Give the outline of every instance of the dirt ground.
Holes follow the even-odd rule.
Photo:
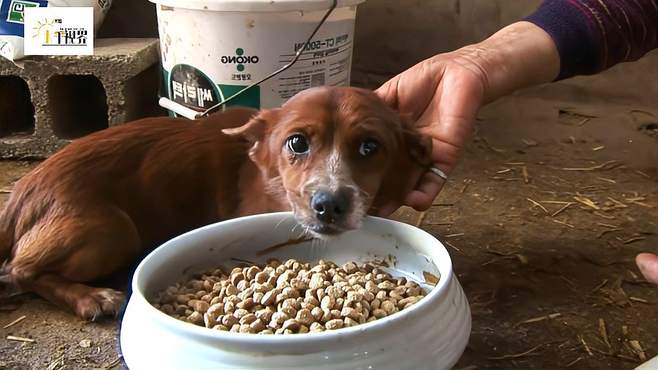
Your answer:
[[[585,96],[547,98],[536,91],[504,99],[482,110],[474,138],[447,186],[429,211],[421,214],[404,208],[395,217],[420,226],[445,241],[454,260],[455,270],[467,294],[473,312],[473,327],[470,342],[457,369],[632,369],[644,359],[658,355],[658,288],[643,281],[633,261],[638,251],[658,251],[658,108],[621,104]],[[23,296],[0,304],[0,369],[31,369],[121,368],[116,322],[84,323],[38,298]],[[13,182],[35,164],[19,162],[0,162],[0,186],[4,202]],[[7,335],[31,338],[34,342],[7,341]],[[26,318],[7,328],[2,327],[21,317]]]

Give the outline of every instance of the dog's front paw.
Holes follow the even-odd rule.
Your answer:
[[[118,291],[107,288],[96,288],[89,293],[79,298],[75,306],[76,308],[76,314],[83,319],[89,321],[97,321],[102,318],[107,316],[116,317],[119,313],[125,301],[125,295]]]

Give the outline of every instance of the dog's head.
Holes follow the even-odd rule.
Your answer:
[[[428,166],[431,149],[431,140],[419,134],[371,91],[353,88],[322,87],[310,89],[296,95],[280,108],[262,111],[245,125],[237,128],[224,130],[227,135],[244,137],[251,145],[250,158],[260,169],[264,177],[270,181],[267,191],[285,196],[301,225],[316,236],[331,235],[359,227],[366,213],[389,201],[403,199],[413,165]]]

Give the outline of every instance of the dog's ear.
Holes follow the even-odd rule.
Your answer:
[[[259,167],[264,175],[269,178],[273,177],[274,169],[274,163],[268,159],[270,155],[267,149],[267,141],[268,133],[278,120],[279,109],[262,110],[259,114],[252,118],[245,124],[239,127],[221,130],[223,133],[229,136],[241,138],[249,143],[249,148],[248,154],[250,159]]]
[[[411,159],[419,165],[423,167],[431,166],[432,162],[431,156],[432,154],[432,140],[430,136],[422,134],[409,118],[402,117],[403,124],[402,124],[404,135],[404,139],[408,149]]]
[[[411,175],[413,167],[427,168],[431,165],[432,141],[430,137],[421,133],[411,120],[405,117],[401,117],[402,138],[404,142],[400,153],[396,155],[391,167],[389,168],[373,201],[371,207],[371,213],[375,210],[379,210],[383,207],[390,207],[391,203],[399,205],[403,203],[408,191],[413,188],[416,184],[410,184]]]
[[[269,125],[273,123],[278,110],[279,109],[273,109],[271,110],[266,110],[262,111],[257,115],[249,120],[246,124],[238,127],[225,129],[221,131],[228,136],[236,137],[240,137],[249,142],[253,146],[262,140],[268,130]]]
[[[414,162],[423,167],[430,166],[432,162],[431,158],[432,150],[432,141],[430,137],[415,131],[405,131],[405,137],[411,158]]]

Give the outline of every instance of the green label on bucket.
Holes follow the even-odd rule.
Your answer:
[[[260,109],[260,86],[255,86],[244,92],[226,105],[230,106],[236,106],[247,107],[256,109]],[[246,87],[241,85],[218,85],[222,95],[226,99],[237,93]]]
[[[184,64],[178,64],[173,67],[171,73],[163,68],[163,75],[167,85],[165,88],[168,97],[175,102],[197,111],[203,111],[234,95],[244,89],[246,85],[217,85],[206,75],[198,69],[192,66]],[[226,107],[233,106],[247,107],[256,109],[260,109],[260,86],[255,86],[244,92],[226,105]],[[173,112],[170,113],[175,116]]]
[[[203,111],[220,102],[222,99],[221,93],[212,80],[201,71],[192,66],[184,64],[179,64],[174,66],[169,73],[165,70],[167,85],[168,97],[175,102],[198,111]]]

